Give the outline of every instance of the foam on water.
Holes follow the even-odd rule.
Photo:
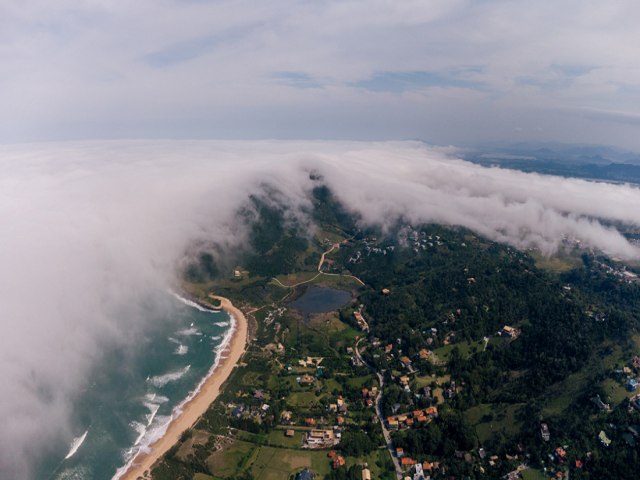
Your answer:
[[[207,308],[206,308],[199,304],[183,297],[178,294],[175,292],[171,291],[171,294],[181,302],[184,304],[197,309],[200,311],[210,313],[218,313],[221,311]]]
[[[71,458],[78,450],[86,438],[89,430],[86,430],[81,436],[74,438],[71,444],[70,449],[66,456],[65,455],[65,460]]]
[[[189,370],[191,366],[187,365],[185,368],[162,375],[155,376],[150,378],[149,382],[155,386],[161,388],[170,382],[178,380],[186,374]]]
[[[190,327],[176,332],[177,335],[186,336],[202,335],[202,334],[198,329],[194,327]]]
[[[174,352],[177,355],[185,355],[188,351],[189,350],[188,346],[187,346],[180,344]]]

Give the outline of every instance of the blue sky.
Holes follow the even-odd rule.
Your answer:
[[[140,0],[124,3],[105,0],[4,0],[0,5],[0,143],[41,140],[107,138],[236,138],[391,139],[421,138],[433,143],[463,145],[487,142],[550,141],[611,144],[640,151],[640,63],[636,50],[640,36],[634,20],[640,17],[640,3],[633,1],[620,2],[463,0],[273,1]]]

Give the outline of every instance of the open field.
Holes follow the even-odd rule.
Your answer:
[[[482,404],[471,408],[465,412],[465,416],[470,423],[475,427],[478,438],[481,443],[485,443],[492,437],[499,432],[508,436],[519,432],[520,424],[516,419],[516,413],[523,404],[508,405],[510,404]]]

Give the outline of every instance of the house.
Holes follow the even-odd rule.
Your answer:
[[[316,377],[306,374],[302,375],[304,376],[297,378],[298,382],[302,385],[308,385],[312,384],[316,381]]]
[[[296,477],[296,480],[314,480],[315,476],[313,472],[310,470],[305,468],[305,469],[298,473]]]
[[[308,426],[315,426],[317,422],[316,421],[314,418],[305,418],[305,424]]]
[[[368,465],[365,463],[362,470],[362,480],[371,480],[371,473],[369,469],[368,470]]]
[[[285,423],[289,423],[291,421],[292,413],[291,411],[286,411],[286,410],[282,412],[280,416],[281,422]]]
[[[518,336],[519,332],[519,330],[513,327],[506,325],[505,325],[501,331],[501,336],[509,338],[514,339]]]
[[[404,468],[409,468],[417,464],[417,461],[409,457],[402,457],[400,461],[401,466]]]
[[[371,407],[375,404],[374,403],[372,399],[367,399],[366,401],[366,405],[367,407]]]
[[[542,423],[540,429],[541,436],[544,441],[547,442],[550,440],[550,432],[547,424],[546,423]]]
[[[399,378],[401,384],[406,386],[407,385],[409,384],[410,380],[408,376],[403,376]]]
[[[424,348],[419,351],[419,358],[422,360],[428,360],[431,354],[432,353],[428,350]]]
[[[436,406],[432,406],[425,409],[425,414],[430,417],[435,418],[438,416],[438,409]]]
[[[353,314],[359,328],[364,331],[369,329],[369,325],[368,324],[362,315],[360,311],[355,311],[354,314]]]
[[[600,397],[598,393],[596,396],[591,398],[591,401],[601,410],[606,411],[610,411],[610,405],[603,402]]]
[[[287,429],[285,432],[285,436],[288,437],[294,437],[295,433],[296,432],[292,429]]]
[[[609,447],[611,443],[611,441],[607,436],[606,434],[602,429],[598,435],[598,437],[601,442],[605,447]]]
[[[411,367],[412,362],[411,359],[406,356],[402,356],[399,360],[405,368],[407,368]]]
[[[637,380],[636,380],[632,378],[630,379],[629,379],[626,386],[628,391],[631,392],[635,392],[637,388],[638,384]]]
[[[261,400],[263,400],[265,396],[263,390],[255,390],[253,397],[256,399]]]
[[[334,470],[339,468],[345,465],[346,463],[345,459],[340,455],[338,455],[334,460],[332,464],[332,467]]]
[[[404,456],[404,452],[403,448],[398,447],[397,449],[396,447],[396,455],[398,458],[402,458]]]
[[[430,418],[424,415],[422,415],[415,418],[415,421],[419,423],[424,423],[428,421],[429,419]]]
[[[559,461],[564,461],[566,458],[567,454],[565,450],[561,447],[557,447],[555,450],[556,457],[558,460]]]
[[[333,431],[328,429],[320,430],[315,429],[308,432],[305,437],[305,442],[308,447],[312,448],[333,447],[337,442]]]
[[[387,420],[388,428],[392,430],[396,430],[399,428],[399,424],[398,420],[395,419],[391,417]]]
[[[344,423],[344,418],[342,416],[338,416],[337,419],[337,424],[339,425],[343,425]]]
[[[393,345],[391,344],[389,344],[385,346],[385,353],[387,353],[387,354],[391,352],[393,347]]]
[[[382,294],[384,295],[388,295],[390,294],[390,290],[387,288],[383,288],[382,290]]]

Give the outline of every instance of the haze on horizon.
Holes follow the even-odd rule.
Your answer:
[[[640,151],[640,64],[638,58],[640,3],[630,0],[617,2],[464,0],[272,1],[143,0],[125,3],[100,0],[4,0],[0,5],[0,143],[116,138],[247,138],[388,140],[420,138],[432,144],[471,145],[488,142],[548,141],[602,144]]]

